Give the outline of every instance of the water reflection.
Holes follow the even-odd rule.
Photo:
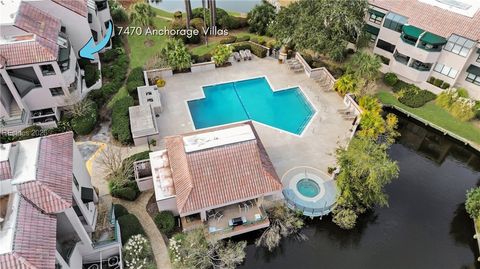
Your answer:
[[[341,230],[331,222],[331,218],[308,220],[303,232],[308,236],[309,240],[304,242],[288,239],[282,241],[281,247],[272,253],[252,245],[258,233],[249,234],[240,239],[248,239],[247,258],[241,268],[264,268],[268,269],[291,268],[332,268],[336,269],[365,268],[371,269],[382,268],[397,269],[411,268],[434,269],[445,268],[449,269],[480,268],[480,263],[475,261],[479,254],[473,235],[474,231],[473,224],[466,213],[464,207],[465,194],[466,190],[480,184],[480,154],[468,147],[456,142],[429,128],[408,118],[399,116],[399,130],[402,136],[389,152],[390,156],[398,162],[400,167],[400,177],[386,188],[389,198],[390,207],[379,208],[359,218],[358,226],[352,231]]]

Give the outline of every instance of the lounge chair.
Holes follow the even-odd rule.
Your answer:
[[[250,50],[248,49],[246,49],[245,52],[246,55],[249,61],[250,60],[252,59],[252,54]]]
[[[240,55],[244,61],[248,59],[247,58],[246,54],[244,50],[241,50],[239,51]]]
[[[344,114],[343,119],[348,120],[354,120],[357,116],[354,114],[350,115],[345,115]]]
[[[240,52],[234,52],[233,55],[234,60],[237,60],[235,61],[240,62],[241,61],[241,57],[239,53]]]
[[[337,109],[337,112],[345,112],[350,110],[352,108],[349,107],[345,108]]]
[[[287,62],[286,60],[287,64],[291,64],[297,62],[298,64],[298,60],[295,58],[290,58],[292,59],[288,59]]]

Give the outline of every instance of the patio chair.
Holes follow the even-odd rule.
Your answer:
[[[249,61],[250,60],[252,59],[252,54],[250,50],[248,49],[246,49],[245,52],[246,55]]]
[[[340,113],[345,112],[351,110],[351,108],[349,107],[345,108],[336,109],[338,110],[336,111]]]
[[[288,65],[289,64],[298,63],[298,60],[296,58],[293,58],[289,59],[286,61]]]
[[[240,62],[241,61],[241,57],[239,53],[240,52],[234,52],[233,54],[234,60],[237,60],[235,61]]]
[[[248,59],[247,58],[246,54],[244,50],[241,50],[239,51],[240,55],[244,61]]]
[[[353,114],[351,115],[345,115],[344,114],[343,119],[348,120],[354,120],[357,116]]]

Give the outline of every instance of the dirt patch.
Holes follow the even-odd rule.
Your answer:
[[[152,47],[156,44],[155,43],[153,40],[149,39],[150,40],[146,40],[144,43],[144,46],[148,48],[148,47]]]
[[[153,194],[150,199],[149,199],[147,204],[146,207],[147,212],[152,218],[153,219],[155,215],[159,212],[158,207],[156,203],[155,194]]]

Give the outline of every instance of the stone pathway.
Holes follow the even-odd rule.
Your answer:
[[[144,192],[138,197],[136,201],[131,202],[113,198],[113,203],[120,204],[124,206],[129,212],[137,216],[149,239],[151,243],[153,253],[154,253],[157,268],[162,269],[171,269],[172,267],[169,260],[168,251],[166,244],[160,232],[156,226],[154,222],[145,209],[150,198],[153,194],[153,190],[148,191]]]

